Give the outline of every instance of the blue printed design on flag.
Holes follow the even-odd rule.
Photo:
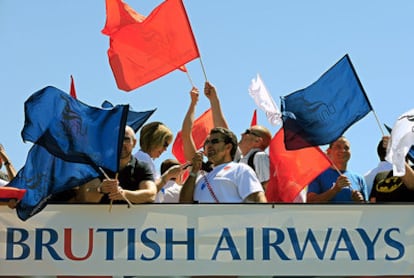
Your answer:
[[[72,97],[68,94],[54,87],[48,86],[33,94],[25,103],[25,124],[21,134],[24,141],[29,141],[44,147],[53,155],[70,162],[93,164],[110,170],[117,173],[119,165],[119,158],[122,146],[129,105],[118,105],[110,109],[105,109],[89,106]]]
[[[368,99],[348,56],[347,54],[316,81],[316,82],[304,89],[295,92],[281,98],[281,108],[285,138],[284,138],[286,149],[291,150],[312,146],[324,145],[333,142],[342,135],[350,126],[364,117],[372,109]]]

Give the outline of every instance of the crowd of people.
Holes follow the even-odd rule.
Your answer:
[[[51,202],[124,203],[132,204],[147,203],[267,203],[265,194],[270,178],[270,160],[267,151],[272,138],[271,132],[265,126],[255,125],[246,128],[239,141],[229,127],[221,107],[216,89],[211,83],[205,82],[204,93],[210,103],[214,126],[204,141],[203,148],[197,150],[192,134],[195,112],[199,96],[199,90],[193,87],[190,92],[190,104],[183,120],[181,133],[186,163],[181,163],[172,157],[163,161],[159,170],[155,165],[154,160],[160,157],[174,140],[173,132],[163,123],[156,121],[145,124],[140,130],[138,142],[134,129],[126,125],[120,159],[120,165],[118,173],[104,172],[103,179],[95,179],[76,188],[57,194],[51,198]],[[351,145],[346,137],[342,136],[329,145],[325,153],[331,162],[331,166],[314,179],[305,189],[306,195],[300,201],[310,203],[357,203],[414,202],[414,168],[408,158],[406,162],[406,174],[401,177],[393,176],[392,163],[386,162],[385,157],[389,136],[384,136],[378,144],[377,151],[380,163],[364,175],[348,170],[347,165],[351,157]],[[16,176],[16,172],[4,148],[0,144],[0,169],[3,165],[6,171],[0,171],[0,186],[7,186],[9,181]],[[139,141],[139,151],[132,153]]]

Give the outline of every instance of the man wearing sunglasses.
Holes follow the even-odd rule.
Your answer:
[[[207,156],[209,161],[213,163],[214,167],[211,172],[200,171],[202,166],[203,154],[199,152],[195,154],[192,160],[192,168],[189,176],[183,186],[180,195],[180,203],[191,203],[195,202],[204,203],[232,203],[253,202],[262,203],[267,201],[261,184],[252,168],[245,164],[239,163],[233,161],[237,150],[237,139],[233,132],[225,128],[218,127],[212,129],[204,144],[205,148],[204,152]]]
[[[269,145],[271,140],[271,135],[270,131],[266,128],[259,125],[255,125],[246,130],[241,136],[242,136],[238,144],[240,153],[240,158],[239,162],[247,164],[255,170],[256,174],[260,181],[265,190],[270,178],[270,162],[268,154],[265,151]]]
[[[256,125],[251,127],[244,132],[238,144],[238,148],[235,157],[235,161],[247,164],[254,170],[265,191],[270,177],[270,163],[268,154],[265,151],[269,145],[271,140],[272,134],[265,126]],[[220,102],[217,95],[215,87],[206,81],[204,91],[205,95],[209,99],[212,111],[214,123],[215,127],[223,127],[228,128],[228,125],[221,108]]]

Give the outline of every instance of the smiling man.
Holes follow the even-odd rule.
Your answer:
[[[207,156],[209,161],[213,163],[214,167],[212,171],[207,173],[201,170],[203,155],[202,153],[196,153],[192,160],[192,168],[190,174],[181,191],[180,198],[180,203],[191,203],[195,202],[204,203],[234,203],[251,202],[264,203],[266,200],[262,186],[252,168],[243,163],[238,163],[233,161],[237,148],[237,139],[233,132],[225,128],[218,127],[212,129],[204,145],[204,151]]]
[[[367,191],[367,187],[364,178],[360,175],[351,171],[347,170],[347,164],[351,156],[351,150],[349,141],[343,136],[342,136],[330,144],[327,150],[327,154],[332,163],[332,166],[323,172],[313,181],[308,185],[307,202],[310,203],[321,203],[325,202],[340,203],[351,203],[355,202],[360,203],[364,202],[368,200]]]

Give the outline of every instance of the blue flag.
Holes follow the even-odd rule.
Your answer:
[[[316,82],[304,89],[299,90],[281,98],[281,108],[285,138],[284,138],[286,149],[291,150],[312,146],[323,145],[331,143],[341,136],[350,126],[362,118],[373,109],[372,108],[359,79],[347,54],[319,78]]]
[[[136,133],[140,128],[150,117],[157,110],[155,109],[153,110],[152,110],[140,112],[129,110],[126,124],[131,127],[134,131]],[[100,105],[104,108],[113,108],[113,104],[106,100]]]
[[[119,163],[129,105],[118,105],[111,109],[105,109],[89,106],[72,97],[68,94],[54,87],[48,86],[33,94],[25,103],[25,123],[21,134],[24,141],[29,141],[42,146],[48,150],[51,154],[59,158],[70,162],[85,163],[105,168],[114,172],[118,171]]]
[[[24,221],[42,210],[46,206],[48,201],[52,195],[83,184],[99,176],[99,172],[95,168],[88,164],[67,162],[56,157],[50,154],[46,149],[39,145],[34,145],[30,150],[25,164],[8,186],[26,190],[25,195],[16,207],[17,214],[20,219]]]

